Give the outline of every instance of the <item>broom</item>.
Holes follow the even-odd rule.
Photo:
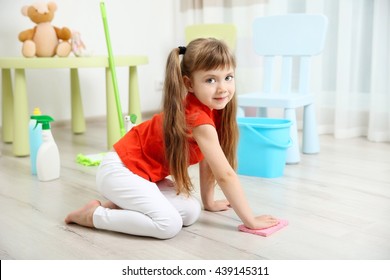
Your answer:
[[[120,100],[118,85],[117,81],[115,63],[111,43],[107,19],[107,15],[105,5],[104,1],[100,2],[100,7],[103,23],[105,34],[106,42],[108,53],[109,66],[112,80],[118,117],[121,137],[131,128],[133,123],[134,125],[137,117],[134,113],[130,116],[126,116],[123,118],[122,108]],[[92,154],[88,155],[78,154],[76,158],[76,161],[81,164],[87,166],[95,166],[99,165],[105,153],[99,153],[97,154]],[[126,129],[125,125],[124,118],[126,122]]]

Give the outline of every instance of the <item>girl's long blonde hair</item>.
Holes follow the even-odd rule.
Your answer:
[[[231,68],[235,69],[236,65],[235,57],[224,42],[213,38],[192,40],[188,45],[180,63],[180,49],[176,48],[171,51],[167,60],[164,87],[163,112],[164,110],[163,126],[165,151],[171,175],[175,183],[178,193],[182,192],[189,194],[193,188],[188,172],[189,160],[189,149],[188,138],[190,137],[188,128],[186,123],[185,108],[185,101],[187,90],[183,81],[183,75],[191,78],[194,71],[203,70],[205,71],[217,69]],[[224,109],[218,111],[221,122],[216,124],[217,131],[221,147],[231,165],[235,170],[237,165],[236,156],[236,152],[238,140],[238,129],[236,121],[237,106],[236,95],[234,95],[232,99]]]

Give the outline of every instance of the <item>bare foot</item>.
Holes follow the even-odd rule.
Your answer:
[[[101,205],[100,201],[96,200],[92,200],[94,201],[91,201],[81,208],[74,211],[69,214],[68,215],[65,219],[65,223],[69,224],[71,223],[75,223],[83,226],[90,227],[94,227],[93,222],[93,214],[96,208]]]
[[[102,207],[110,209],[121,209],[121,208],[112,202],[110,201],[105,201],[107,202],[103,202],[101,205]]]

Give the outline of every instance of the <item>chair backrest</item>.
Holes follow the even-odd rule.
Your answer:
[[[229,47],[234,51],[236,46],[236,42],[237,32],[235,24],[197,24],[195,25],[190,25],[185,28],[185,38],[187,45],[191,41],[198,38],[210,38],[210,37],[222,40],[224,40]]]
[[[324,15],[316,14],[287,14],[285,15],[280,15],[261,17],[255,19],[253,25],[253,40],[255,53],[265,57],[264,66],[264,92],[270,92],[272,87],[275,57],[282,56],[282,64],[281,85],[280,92],[285,93],[289,93],[291,89],[292,75],[293,57],[298,57],[299,63],[299,93],[307,93],[309,84],[309,75],[310,57],[321,53],[324,47],[327,25],[327,19]]]
[[[255,50],[257,54],[264,55],[300,55],[314,55],[318,54],[322,51],[324,46],[327,23],[327,19],[324,15],[310,14],[288,14],[286,15],[279,15],[256,18],[253,24],[253,37]]]

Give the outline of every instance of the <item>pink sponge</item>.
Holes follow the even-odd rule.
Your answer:
[[[266,237],[288,225],[288,221],[286,220],[280,219],[278,224],[269,228],[263,229],[250,229],[244,226],[243,224],[238,226],[238,229],[241,231],[249,233]]]

